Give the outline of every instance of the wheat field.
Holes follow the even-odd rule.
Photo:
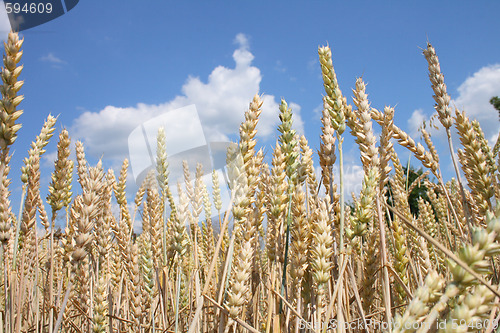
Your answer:
[[[105,171],[101,162],[90,167],[82,142],[75,142],[76,161],[70,159],[71,136],[65,128],[53,139],[57,119],[49,115],[25,158],[20,182],[9,179],[11,148],[22,125],[21,62],[23,40],[11,31],[5,46],[2,71],[0,133],[0,232],[2,273],[0,277],[0,333],[27,332],[430,332],[490,332],[497,331],[499,298],[500,210],[499,143],[490,148],[478,123],[451,106],[436,52],[430,44],[424,49],[440,130],[445,131],[457,177],[443,180],[438,155],[429,132],[422,126],[423,144],[417,142],[394,124],[395,108],[385,107],[383,111],[371,108],[363,79],[357,78],[351,102],[339,88],[329,46],[318,47],[324,90],[320,149],[313,151],[305,137],[297,135],[293,128],[293,112],[282,99],[279,109],[278,140],[267,165],[263,150],[256,150],[257,125],[263,102],[258,94],[252,100],[239,129],[239,142],[228,148],[227,161],[231,199],[229,207],[223,207],[218,173],[212,173],[213,188],[209,190],[203,182],[203,166],[183,164],[185,184],[169,184],[169,167],[164,130],[158,130],[156,169],[148,174],[130,204],[127,200],[126,182],[129,165],[126,159],[117,178],[112,169]],[[343,142],[348,130],[355,137],[364,171],[361,192],[353,194],[352,205],[344,196]],[[41,196],[40,158],[50,139],[57,140],[57,155],[46,199]],[[397,143],[407,149],[425,169],[412,177],[395,152]],[[13,183],[22,185],[21,207],[12,207],[10,193]],[[65,225],[62,231],[55,227],[56,216],[64,216]],[[134,233],[134,223],[142,223],[142,233]],[[452,133],[458,133],[460,142],[452,142]],[[172,187],[177,187],[178,201],[174,197]],[[340,172],[334,177],[333,168],[337,165]],[[113,206],[119,206],[119,214],[114,214]]]

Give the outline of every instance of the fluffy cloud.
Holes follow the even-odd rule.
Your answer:
[[[54,64],[65,64],[66,62],[61,59],[50,52],[46,55],[41,57],[40,60],[46,62],[48,62]]]
[[[482,68],[464,81],[458,88],[458,97],[452,101],[452,105],[454,105],[460,110],[464,110],[471,119],[477,119],[480,123],[486,138],[494,143],[499,132],[500,128],[498,120],[498,113],[489,102],[490,98],[494,96],[500,96],[500,63],[495,65],[487,66]]]
[[[206,83],[197,77],[189,77],[182,88],[182,94],[165,103],[154,105],[140,103],[135,106],[124,107],[107,106],[99,112],[86,111],[74,120],[72,131],[83,141],[89,154],[96,156],[103,156],[107,159],[120,160],[128,155],[128,137],[134,130],[139,131],[142,124],[158,117],[162,117],[162,122],[167,134],[167,146],[181,148],[185,142],[199,142],[200,133],[206,143],[213,141],[228,141],[228,136],[238,133],[239,125],[244,118],[244,113],[253,97],[259,90],[262,75],[258,67],[252,66],[254,56],[249,50],[248,38],[243,34],[238,34],[234,40],[238,47],[233,54],[235,64],[234,68],[219,66],[212,70]],[[258,136],[265,138],[274,133],[278,120],[279,104],[273,95],[264,95],[263,100],[263,107],[258,126]],[[187,127],[182,124],[189,123],[177,110],[193,104],[197,111],[202,130],[196,126]],[[289,103],[294,111],[294,123],[297,131],[303,134],[303,122],[300,116],[300,105]],[[155,147],[151,143],[149,147]]]

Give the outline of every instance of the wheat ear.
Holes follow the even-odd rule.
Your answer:
[[[94,312],[93,321],[93,333],[105,333],[108,329],[109,324],[108,319],[108,313],[107,290],[107,285],[105,277],[100,277],[96,284],[96,289],[94,295],[94,305],[93,314]]]
[[[448,129],[452,126],[452,122],[451,111],[449,105],[450,101],[450,97],[447,92],[446,86],[444,82],[444,76],[441,72],[439,61],[434,48],[429,42],[426,49],[423,52],[423,53],[428,62],[429,76],[432,86],[432,88],[435,94],[433,97],[436,102],[435,108],[438,114],[440,121],[445,128]]]
[[[39,157],[45,153],[44,149],[53,135],[54,130],[55,130],[54,126],[56,122],[57,118],[49,115],[45,121],[40,133],[32,143],[29,152],[29,157],[24,159],[24,165],[21,169],[21,179],[25,184],[27,181],[27,173],[29,166],[32,162],[34,155],[38,155]]]
[[[69,147],[71,142],[68,131],[64,129],[60,132],[57,153],[57,158],[55,162],[55,170],[52,176],[51,184],[49,187],[49,196],[47,197],[47,201],[52,208],[53,214],[52,220],[54,221],[56,212],[64,207],[68,206],[71,200],[72,194],[71,189],[73,166],[73,161],[69,159],[70,151]]]
[[[355,131],[356,141],[360,147],[361,155],[361,160],[366,173],[371,167],[379,165],[379,159],[378,152],[375,145],[376,141],[373,131],[370,110],[370,104],[369,104],[366,92],[366,86],[362,79],[358,78],[356,81],[356,89],[353,90],[355,96],[353,99],[354,103],[357,107],[356,114],[359,120],[360,131],[357,131],[355,126],[352,130]]]
[[[235,225],[234,232],[237,234],[235,238],[239,245],[238,247],[237,259],[234,264],[230,280],[230,284],[227,301],[227,308],[232,319],[237,317],[243,312],[243,307],[247,301],[245,295],[249,289],[249,280],[252,267],[252,257],[254,252],[253,243],[253,237],[255,237],[255,228],[249,216],[249,203],[247,193],[249,189],[244,168],[243,159],[241,155],[236,152],[241,148],[228,149],[228,159],[233,162],[230,165],[230,178],[232,191],[236,191],[234,198],[234,205],[232,211]],[[231,326],[232,320],[230,320],[227,326]]]
[[[477,136],[472,124],[464,112],[460,112],[456,109],[456,125],[460,138],[464,150],[459,150],[459,159],[463,167],[464,172],[469,184],[475,201],[479,208],[479,214],[484,215],[487,210],[491,208],[491,204],[490,200],[494,193],[492,186],[492,180],[487,162],[487,157],[482,151],[480,142],[477,140]]]
[[[444,285],[444,279],[435,271],[430,271],[427,276],[423,285],[418,288],[412,300],[403,315],[396,315],[393,333],[414,332],[416,328],[421,327],[421,322],[429,312],[429,306],[435,303],[439,298]]]
[[[331,226],[328,215],[329,208],[327,200],[319,200],[312,228],[312,238],[310,252],[312,276],[318,297],[317,301],[318,307],[318,322],[321,322],[322,309],[327,286],[327,282],[331,279],[330,272],[332,265],[331,259],[333,252],[333,240]]]
[[[3,83],[0,89],[3,97],[0,102],[1,124],[0,139],[1,159],[4,163],[9,152],[9,148],[15,141],[17,137],[17,131],[21,128],[21,124],[17,124],[16,121],[22,114],[23,110],[16,109],[25,97],[21,95],[19,97],[17,94],[23,85],[25,81],[18,81],[18,77],[23,69],[23,66],[17,66],[23,54],[21,50],[24,39],[20,40],[18,34],[11,31],[8,35],[7,41],[4,45],[6,54],[3,59],[4,66],[1,71],[1,75]]]

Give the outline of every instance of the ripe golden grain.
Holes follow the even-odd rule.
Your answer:
[[[394,124],[395,108],[385,107],[383,114],[369,105],[364,82],[359,78],[353,91],[354,107],[346,102],[338,84],[329,47],[318,48],[325,92],[320,142],[316,157],[305,136],[298,136],[292,127],[293,112],[283,99],[280,106],[279,140],[267,157],[264,149],[256,151],[258,120],[263,104],[261,95],[254,95],[240,127],[239,143],[229,147],[227,163],[232,199],[230,207],[224,207],[218,173],[212,172],[212,199],[202,179],[203,167],[197,164],[193,185],[187,162],[183,163],[185,186],[178,186],[179,202],[175,202],[168,183],[169,172],[164,129],[158,132],[156,169],[145,178],[134,198],[133,216],[129,209],[126,183],[129,164],[125,159],[117,182],[112,170],[105,172],[101,163],[89,167],[82,142],[75,142],[78,189],[72,189],[73,167],[69,152],[70,140],[67,130],[61,130],[47,201],[53,212],[50,220],[40,195],[41,185],[40,157],[53,134],[56,118],[49,116],[31,147],[22,174],[23,199],[19,217],[14,214],[10,199],[10,148],[20,130],[18,106],[23,97],[17,95],[24,82],[19,81],[22,39],[10,32],[5,48],[0,107],[0,236],[2,255],[0,282],[0,332],[107,332],[186,332],[268,332],[301,331],[301,323],[309,323],[303,332],[325,332],[316,322],[332,318],[345,323],[372,320],[386,324],[395,316],[395,332],[415,331],[412,325],[420,325],[423,332],[440,320],[448,321],[445,330],[466,331],[467,326],[453,327],[453,321],[477,322],[496,317],[499,303],[497,267],[500,257],[500,206],[494,201],[499,199],[499,149],[490,149],[478,122],[469,120],[465,112],[455,112],[454,122],[460,137],[459,159],[468,184],[460,184],[460,174],[445,185],[441,175],[439,161],[430,133],[421,129],[427,149]],[[358,144],[364,172],[361,192],[354,195],[353,208],[345,209],[338,188],[343,188],[343,178],[333,179],[336,152],[342,162],[342,135],[347,125]],[[424,53],[427,58],[438,118],[446,129],[452,153],[450,129],[453,124],[444,80],[434,47],[429,44]],[[393,144],[393,139],[411,151],[427,170],[410,185]],[[57,214],[65,214],[67,223],[61,235],[52,228]],[[410,211],[415,187],[427,193],[418,199],[418,215]],[[212,201],[218,215],[219,229],[212,226]],[[374,135],[373,120],[382,127],[380,141]],[[322,180],[316,179],[315,162],[318,158]],[[133,221],[142,224],[142,233],[136,236]],[[42,235],[35,231],[39,222],[46,228]],[[430,172],[439,179],[437,184],[428,179]],[[112,214],[115,203],[120,214]]]

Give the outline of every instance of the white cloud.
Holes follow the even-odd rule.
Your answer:
[[[66,62],[61,59],[53,54],[52,52],[51,52],[46,55],[41,57],[40,60],[46,62],[47,62],[58,65],[65,64]]]
[[[92,155],[98,156],[104,153],[107,159],[112,159],[119,160],[124,158],[128,151],[127,144],[127,138],[131,131],[142,122],[153,117],[157,114],[165,111],[161,106],[146,105],[141,103],[135,107],[121,108],[112,106],[108,106],[99,112],[92,112],[88,111],[83,113],[74,121],[73,128],[73,132],[76,138],[83,140],[87,152]]]
[[[244,113],[255,94],[259,92],[262,75],[258,67],[252,66],[254,56],[249,50],[248,38],[243,34],[238,34],[234,40],[238,47],[233,54],[234,68],[219,66],[213,69],[206,82],[197,77],[188,77],[181,90],[182,94],[164,103],[155,105],[140,103],[135,106],[125,107],[107,106],[98,112],[85,111],[73,121],[72,132],[76,137],[84,142],[87,152],[91,155],[119,161],[126,157],[128,153],[128,138],[132,131],[142,124],[161,115],[172,120],[164,124],[167,135],[167,154],[169,145],[177,148],[187,141],[192,142],[199,141],[200,131],[195,131],[183,126],[179,128],[178,124],[183,124],[183,116],[174,112],[172,117],[166,113],[194,104],[198,113],[199,121],[203,129],[201,134],[207,142],[216,141],[227,141],[230,135],[238,134],[240,124],[244,118]],[[276,126],[279,121],[279,105],[273,95],[263,95],[263,109],[259,119],[257,136],[263,138],[268,137],[276,132]],[[290,105],[294,112],[294,127],[298,133],[303,133],[303,121],[300,115],[300,106],[290,101]]]
[[[455,105],[460,110],[464,110],[471,120],[476,119],[479,121],[487,139],[494,139],[492,144],[494,144],[500,128],[500,123],[498,120],[498,113],[489,102],[490,98],[494,96],[500,96],[500,64],[497,64],[489,66],[485,66],[464,81],[458,88],[458,97],[452,101],[451,105]]]
[[[44,62],[50,64],[51,67],[57,69],[62,69],[63,67],[67,62],[56,56],[54,53],[50,52],[48,54],[41,57],[40,58],[39,60]]]
[[[248,38],[245,34],[241,33],[240,33],[236,35],[234,42],[238,45],[240,49],[243,49],[248,50],[249,48],[249,43]]]

